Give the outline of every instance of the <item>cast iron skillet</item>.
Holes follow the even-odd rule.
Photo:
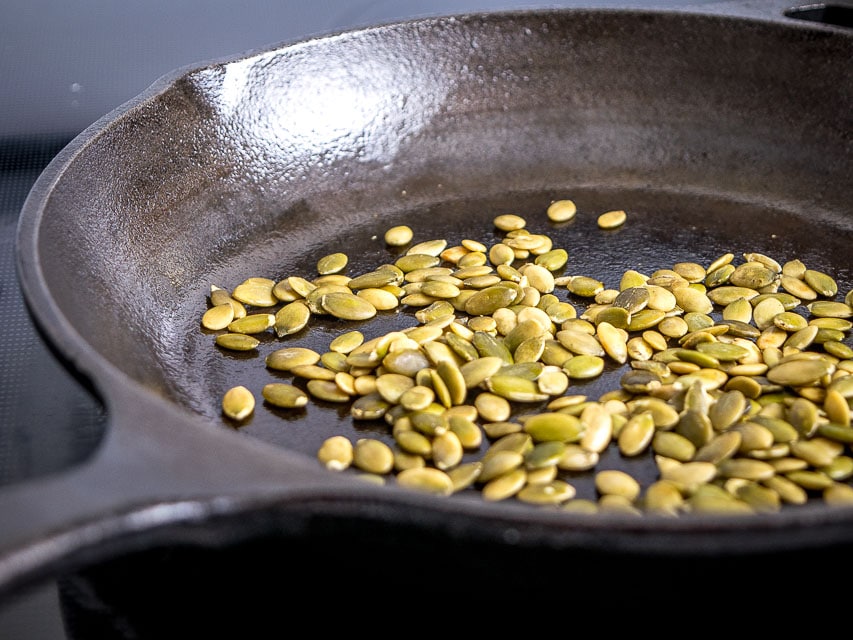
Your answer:
[[[765,516],[674,519],[612,515],[591,518],[509,502],[488,503],[471,494],[439,499],[322,470],[314,457],[321,440],[332,434],[389,438],[384,423],[353,424],[344,408],[313,403],[297,416],[259,405],[249,423],[237,429],[220,416],[220,396],[236,382],[255,391],[277,377],[263,366],[263,355],[284,344],[270,335],[251,358],[219,352],[199,323],[211,282],[229,288],[249,276],[311,275],[318,256],[345,250],[354,275],[395,257],[380,240],[385,228],[406,222],[420,239],[498,239],[490,222],[499,213],[519,213],[570,253],[567,272],[595,274],[612,284],[627,267],[650,271],[687,259],[706,264],[724,252],[759,251],[783,260],[797,258],[836,277],[843,292],[853,287],[848,249],[853,238],[852,35],[841,27],[786,19],[780,6],[770,15],[623,10],[537,11],[422,19],[322,37],[177,71],[87,129],[51,162],[23,207],[18,252],[22,287],[37,324],[70,368],[91,383],[108,410],[110,427],[92,459],[67,473],[4,490],[0,497],[0,583],[6,588],[137,549],[181,541],[215,546],[258,537],[327,536],[338,530],[369,532],[377,541],[411,531],[438,544],[545,550],[555,559],[575,552],[666,554],[687,557],[805,549],[853,541],[853,511],[812,505]],[[570,225],[548,224],[544,211],[551,199],[574,198],[580,213]],[[340,323],[326,322],[288,341],[324,350]],[[593,223],[598,212],[626,208],[630,221],[619,231],[604,233]],[[407,313],[388,314],[363,328],[369,335],[416,323]],[[624,467],[649,480],[649,460],[627,461],[611,454],[599,467]],[[594,384],[573,389],[594,396],[615,385],[620,372],[614,369]],[[579,495],[591,495],[588,481],[577,479]]]

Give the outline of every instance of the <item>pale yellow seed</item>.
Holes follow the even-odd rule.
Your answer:
[[[234,319],[234,309],[232,305],[228,303],[223,303],[210,308],[202,315],[202,324],[206,329],[216,331],[227,328]]]
[[[598,217],[597,222],[598,226],[603,229],[614,229],[624,224],[627,217],[626,212],[622,210],[612,210],[614,211],[609,211],[602,214]]]
[[[492,221],[495,227],[502,231],[512,231],[522,229],[526,226],[526,220],[520,216],[513,214],[504,214],[496,216]]]
[[[474,404],[480,417],[489,422],[502,422],[507,420],[511,414],[511,406],[508,400],[493,393],[485,392],[481,392],[475,399]]]
[[[222,410],[225,415],[230,418],[237,421],[243,421],[253,412],[255,405],[255,399],[252,393],[245,386],[235,386],[226,391],[222,399]]]
[[[366,288],[358,291],[357,296],[367,301],[377,310],[382,311],[394,309],[399,305],[399,300],[393,293],[385,289],[375,288]]]
[[[482,498],[488,501],[498,501],[507,499],[518,493],[525,486],[527,475],[526,471],[522,468],[518,468],[487,482],[482,489]]]
[[[321,275],[336,274],[343,270],[346,266],[348,262],[348,256],[343,253],[333,253],[320,258],[317,263],[317,272]]]
[[[380,440],[369,438],[363,438],[356,441],[353,454],[353,464],[358,468],[366,472],[376,474],[387,474],[393,469],[394,457],[392,449]]]
[[[261,307],[267,307],[276,305],[279,301],[273,293],[273,288],[276,283],[272,280],[267,278],[253,277],[245,280],[236,287],[234,289],[231,295],[234,299],[244,304]]]
[[[572,200],[566,199],[552,201],[547,210],[547,216],[550,221],[555,222],[565,222],[574,218],[577,212],[576,204]]]
[[[599,471],[595,477],[595,486],[597,491],[603,495],[620,495],[633,502],[639,496],[641,489],[639,482],[627,473],[623,471],[614,469]]]
[[[403,246],[411,242],[413,235],[413,230],[409,227],[405,225],[390,227],[385,233],[384,236],[385,243],[390,246]]]
[[[319,448],[317,456],[319,461],[328,469],[334,471],[342,471],[348,468],[352,464],[353,458],[353,446],[350,440],[343,436],[337,435],[326,439]]]
[[[454,492],[454,483],[451,477],[441,470],[435,468],[423,466],[424,467],[414,467],[401,471],[396,477],[396,482],[402,487],[413,490],[431,494],[447,496]]]

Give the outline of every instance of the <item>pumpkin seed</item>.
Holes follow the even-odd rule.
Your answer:
[[[287,383],[269,383],[264,386],[262,390],[262,395],[267,402],[274,406],[282,408],[298,408],[306,406],[308,401],[308,397],[306,393],[297,387]]]
[[[310,319],[311,313],[307,304],[300,300],[296,300],[285,305],[274,314],[274,330],[279,338],[299,332],[307,325]]]
[[[546,213],[549,220],[553,222],[566,222],[573,219],[575,217],[577,210],[576,204],[572,200],[566,199],[560,199],[552,202],[548,207]]]
[[[340,319],[356,321],[361,320],[366,320],[376,315],[377,309],[368,301],[354,294],[338,292],[333,292],[323,295],[320,299],[320,305],[327,312]]]
[[[526,224],[526,220],[522,217],[514,214],[504,214],[494,217],[493,222],[494,226],[498,229],[506,232],[525,228]]]
[[[405,246],[407,244],[412,240],[414,234],[412,229],[404,224],[388,228],[384,234],[384,240],[387,245],[395,247]]]
[[[354,449],[350,440],[344,436],[338,435],[327,438],[322,444],[317,453],[318,460],[328,469],[334,471],[343,471],[350,467],[353,461],[353,453]]]
[[[257,334],[262,333],[275,324],[275,314],[261,313],[256,314],[250,314],[234,320],[226,326],[230,333],[252,334]]]
[[[769,381],[777,384],[795,387],[811,385],[830,372],[831,365],[824,359],[811,359],[809,360],[795,360],[784,362],[770,368],[766,374]]]
[[[237,333],[227,333],[218,335],[215,339],[215,343],[219,346],[223,348],[235,351],[249,351],[254,349],[261,343],[258,339],[250,335]]]
[[[245,280],[236,286],[231,293],[231,297],[244,304],[259,307],[270,307],[278,304],[279,300],[272,292],[276,282],[268,278],[254,277]]]
[[[524,421],[524,432],[530,435],[536,442],[557,441],[565,443],[578,441],[583,431],[582,424],[578,418],[568,414],[557,412],[546,412],[529,416]]]
[[[525,485],[527,477],[526,471],[522,468],[518,468],[487,482],[482,488],[481,493],[484,500],[491,501],[498,501],[507,499],[518,493]]]
[[[650,445],[655,432],[655,427],[653,418],[651,412],[644,411],[631,417],[619,431],[617,437],[618,448],[623,455],[631,457],[636,456],[643,452]]]
[[[209,330],[216,331],[227,328],[235,318],[234,307],[230,304],[226,302],[211,307],[203,314],[201,322],[203,327]]]
[[[576,490],[574,486],[562,480],[553,480],[546,483],[527,484],[516,494],[516,498],[522,502],[540,505],[555,505],[563,503],[574,498],[576,494]],[[528,483],[530,474],[528,471]]]
[[[227,390],[222,398],[222,412],[229,418],[236,421],[243,421],[251,415],[255,406],[255,399],[252,393],[245,386],[239,385]]]
[[[333,380],[311,379],[306,383],[307,389],[311,396],[323,401],[337,403],[344,403],[350,401],[350,396],[341,389]]]
[[[632,502],[639,497],[641,489],[639,482],[626,472],[620,470],[613,469],[609,470],[604,470],[597,473],[594,481],[596,490],[603,495],[618,495],[624,497]]]
[[[359,469],[368,473],[383,475],[392,472],[394,461],[394,455],[392,449],[382,441],[374,438],[361,438],[356,441],[353,450],[353,457],[352,464]]]
[[[440,470],[445,471],[454,467],[460,463],[463,457],[464,449],[458,435],[449,429],[435,436],[432,441],[432,454],[433,464]]]
[[[320,360],[320,354],[313,350],[305,347],[286,347],[277,350],[269,354],[265,360],[267,367],[279,371],[289,371],[294,367],[302,365],[315,364]]]
[[[454,490],[454,484],[452,479],[442,470],[430,467],[416,467],[401,471],[396,476],[396,481],[399,486],[409,489],[436,495],[449,496]]]
[[[597,222],[598,226],[603,229],[614,229],[623,225],[627,218],[626,212],[622,210],[614,210],[603,213],[597,217]]]
[[[678,484],[667,480],[657,480],[648,486],[643,497],[643,503],[645,508],[649,513],[666,516],[677,516],[682,508],[684,503],[684,499]]]

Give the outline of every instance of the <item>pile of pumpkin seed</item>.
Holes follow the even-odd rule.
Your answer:
[[[853,428],[851,422],[853,351],[845,342],[853,323],[853,291],[841,294],[833,277],[794,258],[781,263],[762,253],[723,254],[709,264],[682,261],[650,273],[626,270],[618,283],[606,283],[587,273],[566,274],[569,254],[546,234],[531,232],[522,216],[502,213],[492,220],[503,239],[490,247],[472,238],[451,247],[444,238],[416,242],[408,225],[386,229],[384,243],[406,251],[395,260],[368,272],[345,276],[348,259],[344,252],[323,256],[316,264],[317,273],[282,278],[250,277],[229,291],[213,284],[202,323],[223,350],[254,350],[258,333],[272,331],[282,340],[292,340],[317,316],[331,316],[356,325],[333,339],[324,353],[291,343],[265,357],[267,369],[288,373],[305,384],[275,381],[262,388],[263,399],[275,408],[298,409],[312,400],[348,404],[352,420],[385,421],[393,438],[393,446],[373,437],[330,436],[316,454],[326,469],[443,496],[474,489],[487,501],[511,500],[585,513],[610,512],[659,515],[772,513],[819,499],[829,506],[853,505]],[[622,469],[596,469],[606,449],[615,447],[625,458],[652,457],[658,477],[644,485]],[[361,329],[378,313],[411,311],[416,325],[367,339]],[[613,363],[625,365],[619,387],[594,398],[572,391]],[[252,391],[237,385],[222,397],[223,414],[239,422],[256,408]],[[557,200],[546,208],[550,222],[571,221],[578,211],[572,200]],[[592,473],[597,498],[579,498],[571,478]],[[627,222],[624,210],[601,213],[597,225],[610,230]]]

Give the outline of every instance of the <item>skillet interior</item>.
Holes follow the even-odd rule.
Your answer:
[[[358,274],[394,258],[380,240],[385,228],[405,222],[414,228],[417,240],[473,237],[489,244],[498,238],[490,222],[497,213],[519,213],[570,253],[566,273],[594,274],[612,286],[627,267],[650,271],[686,259],[706,264],[724,252],[759,251],[783,260],[798,257],[811,267],[834,274],[843,292],[853,287],[847,252],[851,237],[851,76],[829,60],[851,60],[851,37],[829,30],[725,18],[648,12],[571,11],[478,16],[418,21],[334,36],[193,70],[115,119],[80,150],[47,201],[39,231],[39,264],[60,313],[99,355],[132,378],[223,428],[231,428],[219,415],[221,393],[238,381],[256,391],[277,376],[263,367],[263,355],[285,344],[270,335],[253,357],[228,356],[198,327],[210,283],[230,288],[248,276],[312,275],[317,257],[339,250],[350,254],[349,274]],[[372,433],[390,441],[385,424],[352,424],[345,409],[314,404],[295,416],[260,406],[241,433],[312,457],[327,435]],[[354,325],[325,321],[287,342],[324,350],[335,332]],[[560,196],[575,199],[581,212],[573,223],[556,227],[545,220],[546,204]],[[597,213],[626,208],[630,220],[623,229],[606,233],[594,226]],[[359,327],[369,335],[416,322],[402,312]],[[616,385],[615,369],[594,384],[571,390],[593,396]],[[631,462],[640,476],[650,472],[649,460]],[[602,466],[629,464],[613,455]],[[592,488],[578,480],[580,496]]]

